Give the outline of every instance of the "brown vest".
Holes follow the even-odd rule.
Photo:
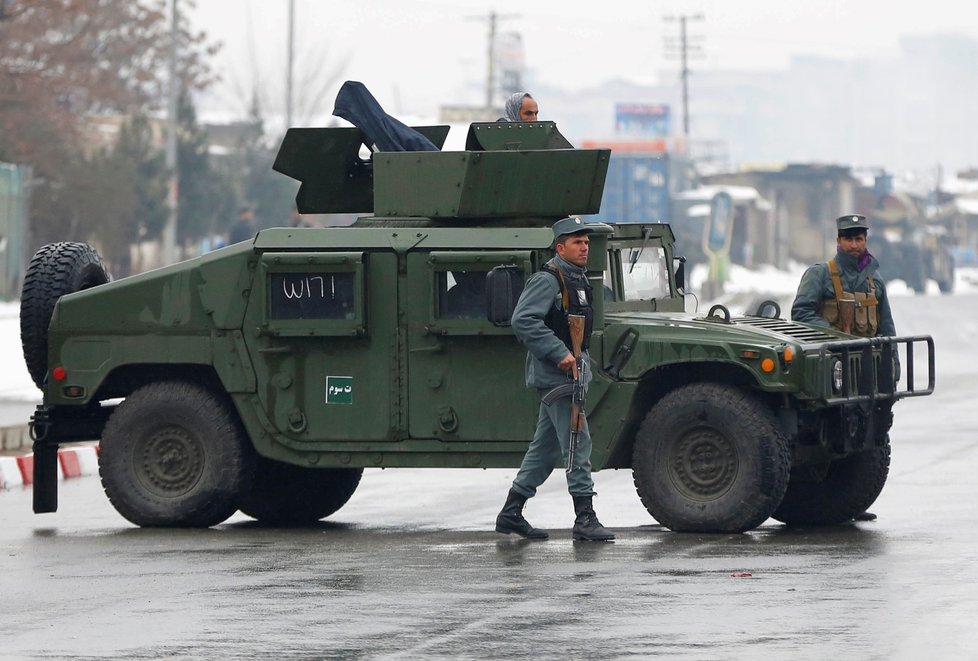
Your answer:
[[[835,292],[835,297],[823,300],[820,314],[833,327],[850,334],[865,337],[876,336],[879,325],[878,302],[875,294],[876,288],[872,276],[868,276],[869,293],[843,291],[838,266],[834,258],[827,263]]]

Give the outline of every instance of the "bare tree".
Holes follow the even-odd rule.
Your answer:
[[[164,98],[166,62],[170,37],[164,0],[121,2],[110,0],[4,0],[0,29],[0,160],[32,164],[39,180],[32,211],[35,243],[59,239],[86,239],[93,228],[85,226],[81,217],[98,215],[77,213],[75,192],[89,192],[93,186],[121,186],[108,181],[93,182],[86,161],[92,159],[92,145],[85,141],[84,130],[93,115],[106,114],[127,115],[159,109]],[[180,76],[186,89],[197,89],[211,82],[204,58],[215,51],[202,34],[192,34],[184,23],[180,35]],[[104,196],[118,204],[124,195]],[[102,197],[96,193],[89,198],[97,200]]]

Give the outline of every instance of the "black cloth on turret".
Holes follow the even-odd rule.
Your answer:
[[[332,114],[348,121],[361,130],[367,141],[367,146],[373,151],[387,152],[392,151],[439,151],[438,147],[418,131],[408,126],[386,113],[378,102],[361,82],[347,80],[342,86],[336,98]]]

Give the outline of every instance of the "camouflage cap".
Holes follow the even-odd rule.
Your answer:
[[[868,230],[868,225],[865,216],[857,214],[847,214],[836,219],[837,227],[838,231],[843,231],[859,229]]]

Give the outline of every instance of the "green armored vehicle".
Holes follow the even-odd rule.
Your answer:
[[[178,264],[110,283],[96,252],[84,244],[58,243],[41,248],[28,267],[22,300],[22,328],[26,363],[45,397],[33,417],[36,513],[57,508],[56,451],[61,444],[100,438],[100,474],[107,496],[123,517],[140,526],[212,526],[239,510],[269,524],[313,522],[344,506],[368,467],[517,468],[532,436],[538,400],[523,384],[524,353],[507,322],[525,280],[552,256],[550,225],[563,216],[598,212],[610,152],[573,149],[550,122],[472,124],[464,151],[359,153],[365,138],[357,128],[292,129],[284,140],[274,169],[301,181],[299,211],[365,213],[351,228],[266,229],[251,240]],[[675,531],[736,532],[750,530],[771,517],[791,524],[832,524],[850,519],[875,502],[889,467],[891,408],[898,398],[930,394],[934,385],[934,347],[930,337],[860,339],[783,320],[776,303],[765,304],[756,316],[734,317],[720,305],[706,313],[684,312],[683,269],[666,224],[618,224],[591,236],[589,271],[595,294],[591,356],[594,378],[586,397],[595,469],[632,468],[637,493],[655,520]],[[448,127],[418,128],[440,148]]]

